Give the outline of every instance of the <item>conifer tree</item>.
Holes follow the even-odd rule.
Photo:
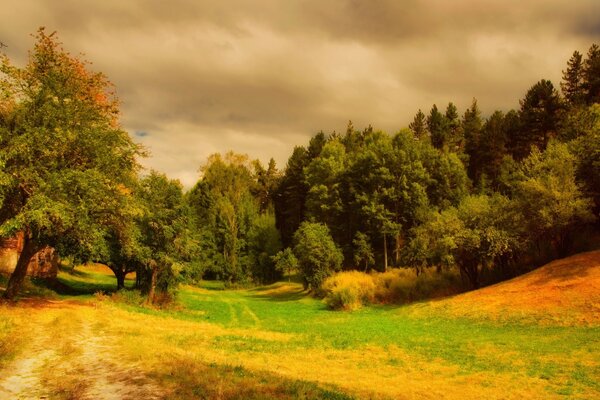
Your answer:
[[[481,114],[476,99],[473,99],[471,107],[465,111],[461,125],[462,125],[462,131],[465,141],[465,153],[469,156],[468,167],[467,171],[469,176],[473,181],[477,181],[479,177],[480,162],[478,158],[478,150],[480,137],[482,126]]]
[[[566,100],[571,106],[577,106],[583,102],[585,96],[583,84],[584,72],[584,66],[581,53],[575,51],[567,64],[567,70],[563,72],[563,80],[561,83],[561,89]]]
[[[446,140],[445,123],[445,119],[444,115],[440,113],[436,105],[434,104],[431,109],[430,114],[427,118],[427,126],[431,136],[431,142],[434,147],[440,149],[442,148]]]
[[[421,140],[427,136],[427,131],[426,118],[424,114],[421,109],[419,109],[413,120],[414,121],[409,124],[409,128],[417,139]]]
[[[594,43],[589,50],[584,65],[583,80],[583,84],[586,94],[586,101],[588,105],[596,103],[600,103],[600,47]]]

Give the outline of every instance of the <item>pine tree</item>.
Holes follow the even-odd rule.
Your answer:
[[[461,134],[459,117],[458,113],[457,108],[451,101],[446,108],[445,117],[446,143],[449,150],[456,152],[461,150],[463,146],[463,138]]]
[[[503,159],[506,154],[506,147],[507,137],[505,127],[504,115],[499,111],[495,111],[486,122],[483,128],[479,148],[479,159],[481,162],[481,171],[489,180],[492,187],[495,187],[500,173],[500,169]]]
[[[588,105],[596,103],[600,103],[600,47],[594,43],[589,50],[584,65],[583,80],[583,84],[586,94],[586,101]]]
[[[445,123],[445,119],[444,115],[440,113],[436,105],[434,104],[431,109],[430,114],[427,118],[427,126],[429,131],[431,135],[431,142],[434,147],[441,149],[446,141]]]
[[[525,98],[521,102],[521,108],[519,113],[521,124],[521,130],[514,143],[513,154],[518,161],[528,156],[532,146],[537,146],[540,150],[544,150],[550,138],[556,135],[560,122],[560,115],[562,108],[561,100],[558,93],[551,82],[547,80],[541,80],[531,87],[526,94]]]
[[[580,104],[584,101],[585,94],[583,85],[584,73],[584,66],[581,53],[575,51],[567,64],[567,70],[563,72],[563,80],[561,83],[561,89],[566,100],[572,106],[576,106]]]
[[[482,125],[481,114],[477,104],[477,100],[473,99],[471,107],[465,111],[462,122],[462,131],[465,142],[465,153],[469,156],[468,169],[468,175],[472,180],[477,181],[479,177],[480,162],[478,158],[478,151]]]
[[[414,121],[409,124],[409,128],[417,139],[421,140],[426,137],[427,133],[426,118],[424,114],[421,109],[419,109],[413,120]]]

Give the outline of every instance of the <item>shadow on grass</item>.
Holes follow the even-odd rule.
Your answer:
[[[248,292],[252,298],[270,301],[281,302],[287,302],[298,301],[311,295],[299,285],[295,283],[285,282],[278,282],[270,285],[249,289]]]

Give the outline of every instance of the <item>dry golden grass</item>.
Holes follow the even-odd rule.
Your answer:
[[[600,323],[600,251],[592,251],[552,262],[527,274],[505,282],[443,300],[429,303],[421,308],[429,314],[432,308],[452,315],[497,320],[516,320],[555,325],[596,325]]]
[[[374,304],[399,304],[434,298],[462,292],[462,285],[456,272],[446,271],[440,273],[431,268],[427,268],[418,276],[414,269],[404,268],[395,268],[385,272],[377,272],[367,273],[356,271],[347,271],[338,273],[326,279],[323,285],[323,291],[326,295],[325,300],[331,309],[355,310],[365,305]]]

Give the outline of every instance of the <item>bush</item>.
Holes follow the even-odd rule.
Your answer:
[[[374,273],[368,274],[356,271],[343,272],[336,274],[325,280],[323,287],[325,294],[325,302],[330,308],[338,310],[355,310],[364,305],[375,304],[382,304],[405,303],[438,297],[447,296],[459,293],[464,290],[459,274],[455,271],[448,271],[436,272],[434,268],[426,268],[418,277],[414,269],[398,268],[384,273]]]
[[[322,289],[326,294],[325,301],[330,308],[335,309],[353,310],[359,308],[363,305],[373,303],[375,299],[376,286],[372,275],[357,271],[339,273],[325,280]]]

